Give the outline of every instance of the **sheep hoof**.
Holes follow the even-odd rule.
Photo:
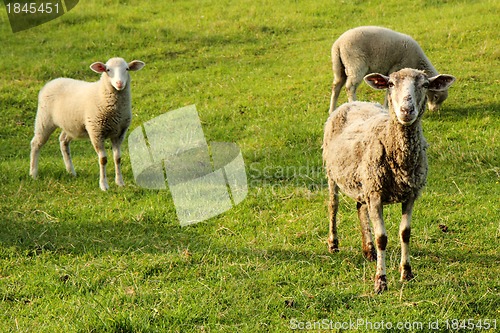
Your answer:
[[[100,187],[102,191],[106,191],[110,188],[109,187],[107,183],[102,183],[101,182]]]
[[[387,290],[388,288],[387,286],[386,275],[381,275],[383,276],[376,276],[375,278],[374,289],[375,293],[380,294]]]
[[[401,281],[409,281],[415,278],[412,272],[411,267],[410,265],[405,265],[400,269],[401,273]]]
[[[76,177],[76,172],[73,167],[67,167],[66,169],[68,173],[72,174],[71,175]]]
[[[334,253],[339,252],[339,244],[338,239],[330,240],[329,238],[328,243],[328,250],[330,253]]]
[[[363,248],[363,254],[366,259],[371,262],[376,261],[377,257],[375,247],[374,249],[373,243],[370,244],[372,245],[365,248]]]

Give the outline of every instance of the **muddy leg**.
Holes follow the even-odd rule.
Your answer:
[[[335,182],[329,179],[328,181],[329,185],[329,202],[328,206],[329,210],[329,230],[328,245],[328,249],[330,253],[337,252],[339,251],[339,246],[337,230],[337,222],[336,217],[338,209],[338,187]]]
[[[370,225],[370,221],[368,213],[368,205],[364,204],[358,202],[357,205],[358,217],[360,221],[362,237],[362,248],[364,256],[370,261],[376,261],[376,251],[375,247],[373,243],[371,230]]]
[[[414,203],[414,198],[412,198],[406,202],[402,204],[402,218],[399,230],[401,243],[401,260],[400,265],[401,281],[407,281],[412,280],[414,276],[411,269],[409,253],[409,247],[411,231],[411,221],[412,211]]]
[[[377,254],[377,262],[374,289],[376,293],[381,293],[387,289],[386,270],[386,266],[385,262],[387,241],[387,236],[383,218],[383,208],[380,196],[375,194],[370,197],[368,205],[369,213],[370,218],[373,224]]]

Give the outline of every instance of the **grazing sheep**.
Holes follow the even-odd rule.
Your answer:
[[[106,176],[106,170],[107,158],[104,143],[105,138],[111,138],[115,167],[115,183],[120,186],[124,185],[120,167],[121,159],[120,147],[131,121],[130,71],[136,71],[143,68],[144,62],[137,60],[127,63],[123,58],[110,58],[106,64],[97,61],[89,66],[95,73],[102,73],[99,81],[93,83],[65,78],[58,78],[47,83],[39,93],[38,109],[35,122],[34,136],[31,142],[31,152],[30,175],[36,179],[38,172],[38,161],[40,150],[57,127],[61,128],[62,132],[59,138],[61,150],[67,171],[76,176],[70,154],[70,142],[77,138],[89,138],[99,158],[100,170],[100,187],[104,192],[109,188]]]
[[[346,31],[336,40],[332,47],[332,64],[334,77],[330,107],[330,114],[335,108],[342,87],[345,83],[349,102],[356,101],[356,90],[366,74],[375,72],[386,75],[404,68],[413,68],[422,70],[429,76],[436,76],[438,73],[426,56],[416,41],[409,36],[385,28],[372,26],[363,26]],[[428,91],[428,106],[431,111],[437,110],[448,96],[447,90],[441,91]],[[387,98],[384,106],[387,106]]]
[[[328,243],[330,253],[338,251],[337,221],[338,193],[339,189],[357,202],[358,217],[361,225],[363,253],[368,260],[377,260],[375,283],[375,291],[379,293],[387,289],[385,262],[385,251],[387,243],[387,237],[383,219],[383,204],[402,203],[402,219],[399,229],[402,250],[400,266],[401,280],[409,280],[413,278],[409,258],[410,222],[414,203],[425,184],[428,169],[426,153],[427,144],[423,135],[421,119],[425,109],[427,91],[439,92],[449,88],[455,79],[449,75],[438,75],[430,78],[422,71],[411,69],[404,69],[393,73],[388,77],[378,73],[367,75],[364,79],[374,89],[387,89],[389,110],[378,104],[363,102],[346,103],[331,113],[325,125],[323,147],[323,158],[327,174],[329,189],[329,215],[330,223]],[[369,220],[373,223],[376,248],[372,240]]]

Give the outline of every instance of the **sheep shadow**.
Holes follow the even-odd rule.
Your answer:
[[[360,297],[375,296],[372,292],[372,281],[376,263],[367,261],[362,255],[361,246],[341,248],[340,252],[332,254],[328,253],[326,245],[319,241],[317,248],[310,250],[291,249],[277,245],[247,247],[230,244],[226,246],[223,235],[211,226],[196,225],[183,227],[170,220],[162,221],[153,221],[148,218],[140,221],[125,221],[121,223],[103,220],[98,222],[75,224],[63,221],[47,221],[40,223],[9,218],[5,218],[0,221],[0,255],[6,259],[16,257],[23,258],[52,257],[57,261],[60,256],[74,256],[89,258],[105,256],[110,253],[124,255],[136,253],[154,255],[176,254],[182,256],[186,253],[195,257],[205,256],[208,249],[217,256],[228,252],[235,261],[260,267],[264,264],[270,267],[293,267],[312,271],[321,275],[320,280],[307,282],[311,291],[327,289],[325,295],[315,301],[301,300],[319,308],[334,309],[345,300],[350,302]],[[418,275],[431,276],[436,270],[442,271],[444,266],[453,263],[458,263],[450,273],[456,276],[454,285],[472,285],[476,282],[469,275],[460,274],[460,270],[471,265],[487,270],[498,265],[498,259],[482,253],[470,252],[440,252],[421,247],[417,247],[412,250],[411,256],[420,258],[412,263],[417,275],[417,281],[404,288],[417,290],[439,282],[432,280],[418,281]],[[397,263],[399,259],[399,245],[393,244],[394,262],[388,266],[393,291],[398,285]],[[157,260],[144,267],[144,277],[162,275],[166,267]],[[276,284],[293,284],[295,278],[292,273],[272,277]],[[272,272],[261,272],[255,274],[278,274],[279,270]],[[190,265],[199,265],[195,259]],[[207,228],[213,231],[205,233]]]
[[[444,102],[443,107],[435,112],[431,112],[427,110],[426,114],[423,116],[427,119],[432,120],[441,120],[449,122],[456,122],[461,121],[466,118],[473,116],[482,116],[492,115],[496,113],[500,108],[500,104],[496,103],[483,105],[484,104],[478,104],[469,106],[459,107],[450,107],[446,105],[446,102]]]
[[[22,221],[18,219],[4,218],[0,221],[0,246],[5,250],[14,254],[12,255],[34,257],[46,252],[57,256],[66,254],[79,256],[84,255],[98,256],[108,252],[123,253],[138,251],[149,254],[158,254],[172,252],[177,252],[181,249],[188,247],[193,250],[200,250],[207,246],[208,240],[201,235],[195,227],[184,228],[177,224],[169,221],[152,221],[148,219],[140,221],[131,220],[120,223],[115,221],[83,222],[78,224],[53,217],[42,211],[37,211],[41,216],[46,215],[43,221]]]

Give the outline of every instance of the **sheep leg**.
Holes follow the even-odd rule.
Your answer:
[[[362,238],[362,247],[364,256],[370,261],[376,261],[376,251],[373,243],[370,225],[370,221],[368,213],[368,209],[367,205],[359,202],[357,204],[358,217],[360,221]]]
[[[104,146],[104,141],[101,136],[96,136],[89,133],[93,147],[98,155],[99,162],[100,168],[100,174],[99,183],[101,190],[105,191],[109,189],[106,174],[107,155]]]
[[[377,262],[374,289],[376,293],[381,293],[387,289],[386,270],[385,260],[387,241],[387,236],[383,218],[383,207],[381,199],[379,195],[372,195],[368,203],[369,215],[370,218],[373,223],[377,253]]]
[[[123,139],[124,139],[126,130],[124,130],[123,133],[119,137],[111,139],[112,143],[113,155],[115,167],[115,182],[118,186],[122,186],[126,185],[124,183],[122,174],[121,169],[121,146]]]
[[[348,78],[346,84],[346,90],[348,97],[348,101],[351,102],[356,101],[356,91],[357,87],[359,84],[359,82],[354,82],[356,81],[351,78]]]
[[[356,101],[356,92],[357,88],[362,81],[364,76],[368,72],[368,68],[365,64],[359,63],[357,64],[352,64],[352,68],[348,69],[347,70],[346,90],[347,92],[349,102],[353,102]]]
[[[38,173],[38,165],[40,150],[47,141],[56,128],[56,126],[47,124],[41,124],[37,120],[35,127],[35,132],[34,136],[31,141],[30,166],[30,175],[36,180]]]
[[[346,82],[347,77],[344,75],[346,74],[342,71],[336,72],[334,67],[334,79],[332,89],[332,93],[330,105],[329,113],[332,113],[336,107],[336,106],[340,92],[343,86]]]
[[[409,253],[409,246],[411,231],[411,221],[412,211],[415,200],[413,197],[407,201],[402,204],[402,218],[401,223],[399,229],[401,240],[401,260],[400,265],[401,281],[408,281],[414,278],[414,276],[411,269]]]
[[[329,179],[328,181],[329,189],[329,206],[328,204],[329,212],[329,230],[328,245],[328,249],[330,253],[339,252],[339,246],[337,230],[337,222],[336,217],[338,209],[338,188],[337,184],[333,180]]]
[[[59,138],[60,143],[60,147],[63,158],[66,168],[67,171],[75,176],[76,176],[76,174],[72,161],[70,151],[70,144],[71,140],[63,130]]]

